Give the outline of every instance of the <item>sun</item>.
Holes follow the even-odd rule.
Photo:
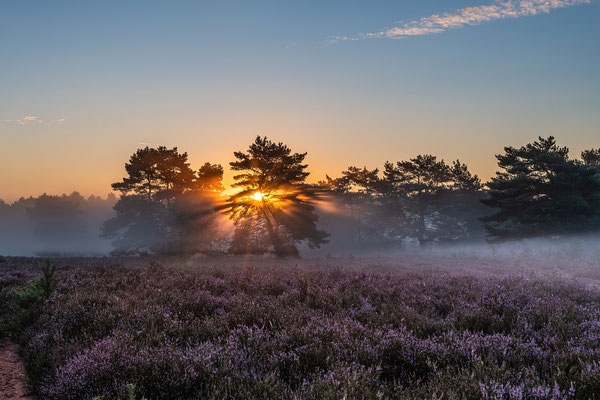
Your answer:
[[[264,197],[263,193],[259,191],[253,193],[251,197],[256,201],[262,201]]]

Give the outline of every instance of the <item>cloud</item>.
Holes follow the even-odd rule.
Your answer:
[[[71,117],[68,116],[60,117],[53,119],[47,120],[38,118],[37,116],[33,116],[29,115],[31,116],[26,116],[12,120],[10,119],[5,119],[4,122],[8,124],[12,124],[15,123],[19,125],[26,125],[37,122],[40,126],[50,126],[59,124],[64,122]]]
[[[62,123],[66,121],[66,120],[70,118],[69,116],[65,116],[65,117],[58,118],[51,121],[51,123]]]
[[[356,36],[338,36],[332,41],[355,40],[374,38],[385,38],[400,39],[409,37],[430,35],[444,32],[450,29],[456,29],[471,25],[478,25],[482,23],[501,19],[527,17],[549,12],[555,9],[563,8],[581,4],[589,4],[592,0],[495,0],[492,4],[468,7],[439,15],[436,14],[395,27],[378,32],[360,34]]]

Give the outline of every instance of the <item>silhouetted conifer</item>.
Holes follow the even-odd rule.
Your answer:
[[[505,147],[505,153],[497,155],[498,163],[502,170],[488,183],[489,193],[482,201],[486,205],[496,208],[496,212],[482,219],[490,236],[496,239],[510,239],[546,235],[589,232],[600,228],[600,175],[597,167],[593,166],[592,160],[595,153],[584,153],[585,164],[568,158],[568,148],[558,146],[554,137],[550,136],[518,148]]]
[[[312,203],[316,195],[316,189],[304,183],[309,174],[306,170],[307,165],[303,163],[307,153],[292,153],[289,147],[281,143],[275,143],[259,135],[246,152],[234,152],[236,160],[230,163],[231,169],[238,172],[233,187],[240,188],[239,192],[229,197],[226,208],[236,227],[230,251],[237,254],[270,252],[278,256],[298,256],[296,244],[305,241],[309,247],[318,247],[326,242],[327,233],[318,229],[316,225],[318,218]]]

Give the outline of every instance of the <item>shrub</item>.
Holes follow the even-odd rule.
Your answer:
[[[58,283],[57,279],[55,275],[56,270],[56,266],[52,264],[48,259],[42,269],[42,276],[33,280],[23,288],[15,290],[13,294],[14,299],[18,305],[24,308],[28,308],[43,301],[51,296]]]

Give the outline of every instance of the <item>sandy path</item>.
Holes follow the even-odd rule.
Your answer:
[[[28,391],[25,383],[26,381],[24,368],[18,356],[16,344],[8,340],[4,339],[0,341],[0,399],[5,400],[27,399],[32,400],[33,398],[25,395]]]

